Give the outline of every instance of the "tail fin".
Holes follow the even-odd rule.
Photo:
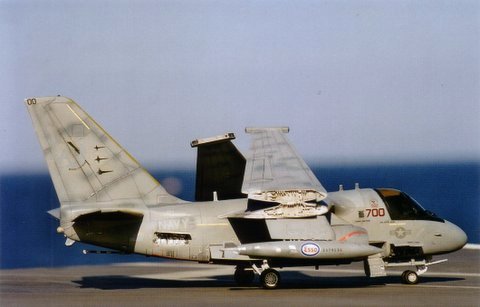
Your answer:
[[[126,199],[142,199],[145,204],[168,203],[174,203],[182,201],[167,193],[163,187],[125,150],[97,123],[72,100],[64,97],[42,97],[25,100],[36,132],[45,155],[51,177],[61,205],[69,202],[90,201],[108,201]]]

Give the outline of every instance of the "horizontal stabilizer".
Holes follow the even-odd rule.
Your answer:
[[[59,220],[60,220],[60,208],[56,208],[48,211],[46,212],[55,218]]]

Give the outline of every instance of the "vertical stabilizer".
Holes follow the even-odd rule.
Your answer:
[[[47,162],[48,166],[57,194],[62,205],[68,202],[93,201],[100,202],[127,199],[141,199],[145,204],[168,203],[180,202],[179,199],[167,193],[163,187],[125,150],[96,122],[72,100],[65,97],[43,97],[26,99],[25,101]]]

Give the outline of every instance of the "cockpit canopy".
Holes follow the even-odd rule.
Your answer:
[[[434,221],[443,222],[445,221],[434,214],[434,213],[424,209],[418,202],[405,193],[398,190],[392,189],[374,189],[380,196],[383,200],[389,213],[391,220],[427,220]]]

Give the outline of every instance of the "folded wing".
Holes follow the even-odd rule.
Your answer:
[[[302,217],[320,215],[325,213],[329,210],[319,202],[327,196],[327,192],[304,161],[297,153],[285,136],[289,128],[247,128],[246,132],[253,136],[250,156],[247,159],[242,190],[250,199],[277,203],[280,205],[262,211],[262,215],[269,217]]]

